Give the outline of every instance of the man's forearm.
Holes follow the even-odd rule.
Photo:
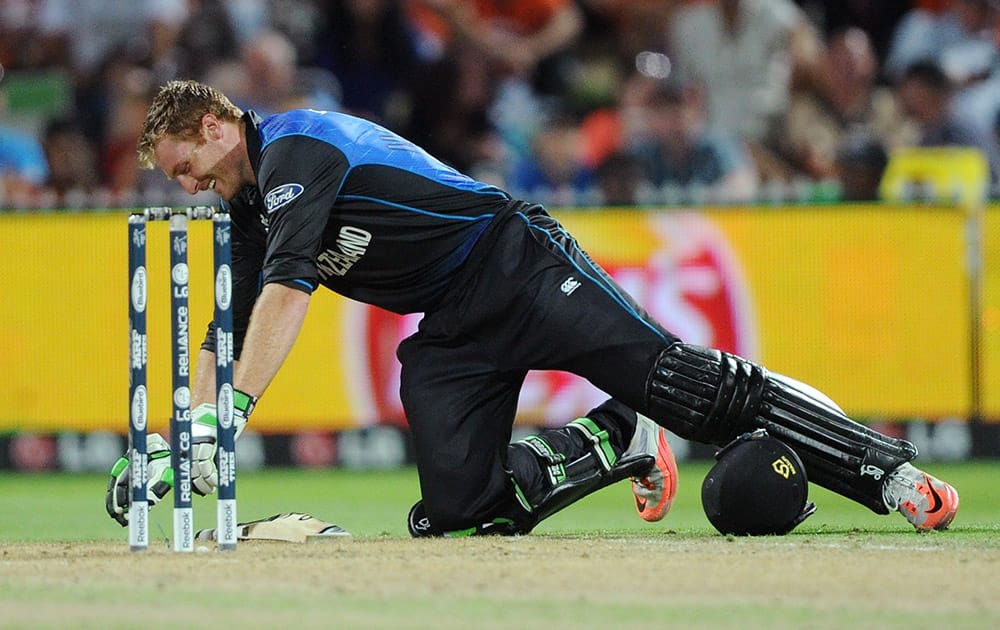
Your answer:
[[[216,354],[209,350],[201,349],[198,356],[192,387],[191,407],[192,409],[203,403],[216,403]]]
[[[288,355],[301,329],[311,296],[307,293],[278,284],[271,283],[265,286],[255,304],[244,341],[240,360],[236,365],[234,381],[235,388],[255,397],[262,395]]]

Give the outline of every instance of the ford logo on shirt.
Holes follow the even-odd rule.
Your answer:
[[[279,186],[273,189],[265,196],[264,203],[269,215],[301,195],[304,190],[303,185],[296,183],[287,183]]]

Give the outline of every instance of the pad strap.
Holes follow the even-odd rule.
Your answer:
[[[882,494],[882,482],[888,473],[916,456],[916,449],[910,442],[888,437],[850,419],[831,401],[812,388],[777,374],[772,375],[763,367],[734,355],[709,348],[687,344],[675,344],[660,353],[647,385],[650,416],[683,438],[722,446],[742,433],[762,428],[794,449],[804,462],[809,480],[860,503],[880,514],[888,513]]]

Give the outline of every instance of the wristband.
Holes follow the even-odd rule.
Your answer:
[[[243,414],[244,418],[248,419],[256,405],[258,398],[241,391],[234,389],[233,399],[234,409],[235,409]]]

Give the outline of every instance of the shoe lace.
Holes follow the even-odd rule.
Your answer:
[[[648,476],[640,478],[636,477],[632,477],[632,481],[648,490],[656,490],[656,485]]]
[[[912,491],[916,483],[915,475],[909,475],[906,467],[913,468],[912,465],[904,464],[887,475],[882,487],[883,500],[887,508],[891,510],[898,510],[904,502],[906,495]],[[915,468],[912,471],[917,472]]]
[[[929,484],[930,482],[925,473],[908,463],[901,466],[887,476],[883,486],[883,499],[887,507],[891,510],[896,510],[902,508],[908,508],[907,504],[912,505],[922,497],[927,498],[930,494]]]

